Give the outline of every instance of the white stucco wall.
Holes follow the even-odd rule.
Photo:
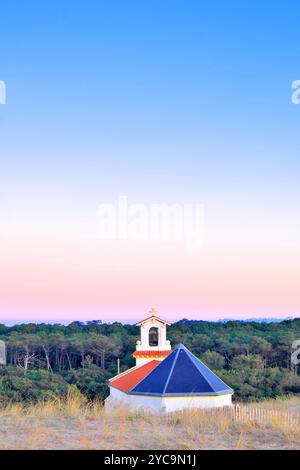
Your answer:
[[[129,395],[113,387],[110,387],[110,396],[105,405],[119,405],[123,403],[127,406],[134,410],[139,409],[151,410],[155,412],[168,412],[179,411],[184,409],[225,407],[226,406],[232,406],[232,396],[231,394],[216,396],[201,396],[179,397],[157,397],[137,395]]]
[[[130,396],[124,392],[114,387],[110,386],[109,388],[110,390],[110,394],[109,398],[113,399],[117,401],[129,403],[130,401]]]
[[[138,358],[137,356],[136,361],[136,366],[139,367],[153,360],[153,358]],[[156,358],[155,360],[157,360]]]
[[[162,406],[166,412],[170,412],[177,411],[184,409],[191,409],[198,408],[203,409],[219,407],[232,406],[232,397],[231,393],[226,395],[214,396],[202,396],[180,397],[167,397],[163,398]]]
[[[136,358],[136,367],[139,367],[145,364],[154,360],[160,362],[166,358],[164,357],[158,357],[152,358],[154,357],[151,357],[147,358]]]
[[[156,411],[162,411],[163,406],[161,397],[146,397],[139,395],[129,395],[114,387],[110,386],[110,395],[105,404],[113,405],[117,406],[122,404],[122,403],[134,410],[138,409],[142,409]]]

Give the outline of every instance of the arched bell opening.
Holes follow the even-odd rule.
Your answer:
[[[159,342],[159,329],[156,327],[151,327],[149,330],[149,346],[153,347],[158,346]]]

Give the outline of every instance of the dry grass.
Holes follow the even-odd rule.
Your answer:
[[[300,427],[288,425],[285,420],[277,415],[269,426],[262,426],[247,420],[243,423],[232,421],[229,415],[218,411],[209,413],[199,410],[192,410],[166,415],[154,415],[130,411],[123,407],[108,410],[104,410],[100,403],[87,403],[80,394],[70,393],[67,400],[54,399],[46,402],[25,406],[14,404],[0,410],[0,449],[106,449],[110,450],[121,449],[236,449],[300,449]],[[255,405],[267,408],[287,410],[300,408],[300,399],[292,398],[287,400],[266,401]]]
[[[263,400],[254,404],[252,405],[258,408],[269,409],[283,410],[285,411],[300,412],[300,397],[294,396],[290,396],[292,397],[280,397],[273,399]]]

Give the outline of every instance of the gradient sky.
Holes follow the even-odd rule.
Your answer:
[[[299,184],[300,162],[300,107],[291,103],[291,83],[300,78],[299,43],[299,2],[244,1],[152,0],[69,1],[65,0],[9,0],[0,6],[0,77],[7,85],[7,104],[0,107],[0,321],[12,323],[18,321],[66,321],[92,319],[134,321],[143,318],[151,307],[156,307],[161,316],[171,321],[185,317],[199,319],[300,316],[300,189]],[[200,251],[186,251],[181,243],[116,241],[101,241],[96,237],[97,207],[104,202],[116,203],[120,195],[126,195],[131,203],[203,203],[205,207],[205,244]]]

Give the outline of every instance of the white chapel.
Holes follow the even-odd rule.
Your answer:
[[[171,324],[156,315],[156,311],[152,309],[147,318],[137,323],[140,328],[140,338],[137,342],[133,356],[136,361],[136,365],[130,369],[112,378],[109,382],[110,395],[105,401],[105,406],[115,406],[123,404],[133,409],[141,409],[159,412],[169,412],[192,408],[209,408],[231,406],[233,390],[218,377],[183,345],[179,344],[172,352],[170,341],[167,340],[167,327]]]

